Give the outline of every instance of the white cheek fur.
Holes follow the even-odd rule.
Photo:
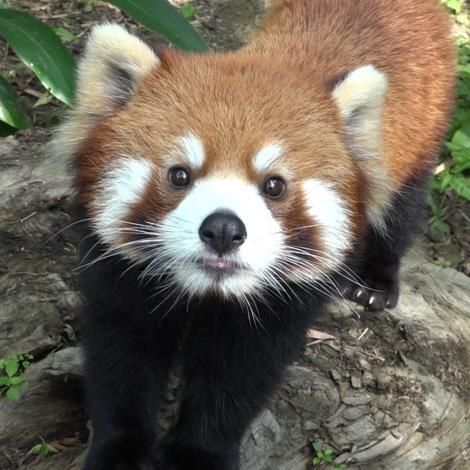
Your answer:
[[[323,256],[326,258],[327,268],[332,269],[343,260],[346,252],[351,246],[350,215],[345,203],[339,194],[334,188],[332,184],[318,179],[311,179],[303,182],[303,190],[308,212],[315,223],[318,223],[321,228],[322,244],[325,248],[325,252]]]
[[[275,263],[282,250],[284,236],[280,226],[266,205],[256,186],[236,177],[219,178],[211,177],[196,182],[193,188],[175,210],[170,213],[162,223],[162,233],[164,250],[168,259],[179,260],[181,268],[176,270],[175,276],[181,286],[192,294],[203,293],[213,285],[213,278],[184,260],[194,260],[203,255],[211,255],[199,237],[198,231],[201,224],[208,215],[220,209],[232,211],[244,222],[247,232],[247,238],[237,251],[228,256],[249,268],[235,275],[222,280],[219,287],[225,295],[240,295],[254,292],[262,287],[263,276],[266,270]]]
[[[98,233],[105,242],[112,245],[119,243],[120,230],[123,227],[122,220],[128,215],[131,205],[137,202],[141,199],[147,185],[151,179],[152,169],[151,163],[142,159],[138,159],[129,157],[121,157],[113,164],[113,168],[104,176],[92,207],[96,210],[96,215],[93,222]]]

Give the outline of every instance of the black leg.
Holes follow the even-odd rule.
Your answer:
[[[366,287],[364,288],[352,283],[346,283],[343,292],[346,297],[374,311],[396,307],[399,295],[399,271],[401,258],[423,228],[423,223],[426,206],[427,177],[413,179],[404,184],[395,197],[386,218],[386,229],[383,235],[370,227],[367,235],[364,253],[360,260],[351,261],[358,275]]]
[[[216,311],[199,312],[193,322],[186,342],[184,373],[187,386],[179,420],[169,437],[161,460],[157,468],[163,470],[239,470],[239,448],[241,437],[251,421],[260,411],[278,383],[285,367],[293,359],[303,343],[314,305],[304,310],[298,308],[294,313],[292,306],[281,305],[277,316],[271,312],[261,312],[260,317],[263,326],[257,328],[249,322],[247,311],[236,310],[228,305]]]
[[[86,470],[111,470],[123,468],[138,469],[141,464],[152,459],[152,452],[156,441],[155,424],[158,402],[164,390],[167,374],[176,346],[176,334],[167,328],[164,336],[155,331],[150,339],[148,331],[140,331],[133,326],[128,326],[125,331],[110,324],[103,328],[93,323],[93,334],[87,334],[87,374],[88,402],[93,425],[94,435],[85,467]]]
[[[150,288],[139,283],[136,273],[129,271],[123,276],[128,266],[124,261],[105,261],[96,263],[84,271],[81,277],[82,290],[86,298],[84,317],[84,337],[86,349],[86,382],[89,408],[94,434],[84,470],[140,470],[152,464],[154,447],[156,443],[156,416],[159,399],[163,394],[168,372],[175,354],[181,329],[176,312],[164,318],[157,312],[152,312],[152,308],[159,302]]]

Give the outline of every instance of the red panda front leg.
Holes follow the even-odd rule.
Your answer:
[[[425,200],[427,188],[428,176],[424,176],[412,178],[405,183],[396,194],[385,218],[386,228],[384,232],[380,233],[370,227],[367,234],[364,252],[359,258],[356,270],[358,276],[364,284],[364,287],[348,282],[343,290],[343,295],[348,298],[371,310],[376,311],[386,308],[393,308],[397,305],[399,294],[399,271],[401,258],[422,230],[426,204]]]
[[[91,264],[81,272],[81,287],[85,298],[83,332],[86,349],[86,384],[88,403],[93,429],[93,435],[84,470],[104,470],[139,469],[143,464],[152,465],[156,438],[156,416],[159,403],[164,391],[168,373],[175,355],[181,330],[175,314],[164,319],[159,313],[151,313],[155,303],[155,290],[139,282],[138,271],[130,270],[126,261],[112,257],[101,260],[104,248],[86,229],[81,242],[82,264],[86,262]]]
[[[97,319],[88,323],[86,334],[87,352],[87,377],[88,401],[94,433],[85,465],[83,470],[133,470],[152,463],[156,437],[156,418],[158,405],[164,391],[169,366],[176,348],[177,338],[175,328],[153,329],[150,321],[142,322],[142,328],[131,320],[123,321],[123,312],[111,309],[107,311],[95,306],[88,305],[89,315],[108,318],[106,322]],[[145,319],[152,319],[147,311],[137,312]]]
[[[249,424],[262,409],[279,382],[284,369],[301,349],[313,312],[322,306],[322,301],[312,296],[308,309],[298,305],[280,304],[275,313],[260,302],[254,307],[259,323],[253,324],[248,312],[240,308],[233,302],[206,302],[205,311],[196,312],[188,335],[184,353],[184,374],[186,389],[178,423],[170,434],[157,470],[236,470],[240,469],[239,456],[240,441]]]

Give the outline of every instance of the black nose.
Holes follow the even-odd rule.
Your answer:
[[[219,211],[211,214],[203,221],[199,229],[199,235],[202,241],[220,256],[231,251],[244,243],[247,235],[246,229],[244,224],[234,213]]]

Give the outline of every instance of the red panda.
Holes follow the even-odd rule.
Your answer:
[[[447,16],[435,0],[343,0],[278,0],[270,9],[256,39],[241,50],[228,53],[188,54],[173,50],[157,53],[119,26],[108,24],[94,28],[79,67],[76,106],[57,134],[55,152],[74,158],[77,211],[82,219],[82,288],[85,298],[84,321],[89,405],[95,432],[85,470],[135,468],[146,463],[151,469],[239,469],[238,449],[244,430],[264,405],[284,370],[303,344],[306,330],[334,290],[373,310],[396,306],[400,258],[415,236],[423,210],[427,179],[439,150],[453,104],[454,55]],[[186,391],[177,423],[155,452],[155,412],[179,343],[183,340],[182,360]]]

